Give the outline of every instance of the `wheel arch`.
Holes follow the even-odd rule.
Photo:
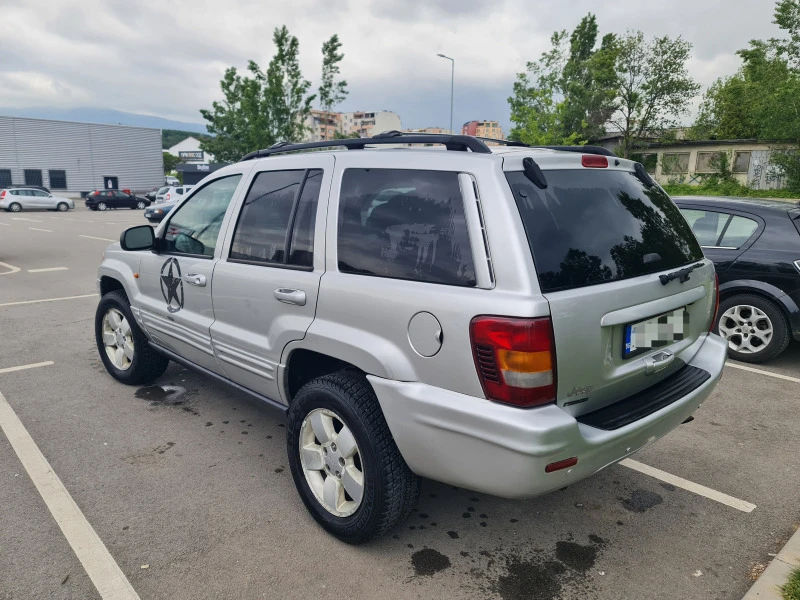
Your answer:
[[[328,374],[347,369],[351,369],[365,375],[365,371],[352,363],[337,357],[305,348],[300,347],[290,350],[284,364],[281,381],[285,404],[290,404],[293,398],[303,385],[316,378]]]
[[[770,301],[777,306],[788,320],[791,335],[795,340],[800,341],[800,307],[792,297],[779,288],[764,282],[753,280],[735,280],[720,285],[720,302],[736,295],[755,295]]]

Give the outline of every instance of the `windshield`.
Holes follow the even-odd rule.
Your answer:
[[[546,172],[548,187],[543,190],[535,186],[520,172],[510,172],[506,174],[522,219],[543,292],[571,289],[635,277],[682,266],[703,258],[702,251],[689,226],[672,200],[657,186],[648,188],[630,172],[614,170],[583,170],[555,170]]]

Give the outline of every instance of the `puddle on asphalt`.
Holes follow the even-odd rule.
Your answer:
[[[187,401],[186,394],[186,389],[180,386],[168,386],[152,385],[140,388],[134,393],[137,398],[150,401],[152,405],[160,404],[167,405],[182,405]]]

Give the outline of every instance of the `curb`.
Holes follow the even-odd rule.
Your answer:
[[[781,600],[782,598],[779,588],[787,582],[791,572],[800,566],[800,527],[793,535],[745,595],[742,600]]]

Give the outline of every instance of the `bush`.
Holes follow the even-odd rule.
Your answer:
[[[764,198],[795,199],[800,198],[800,193],[785,189],[761,189],[757,190],[750,188],[735,181],[716,183],[705,182],[701,185],[679,184],[667,184],[663,186],[666,192],[672,196],[726,196],[743,197]]]
[[[800,600],[800,569],[795,569],[792,573],[788,582],[780,588],[783,600]]]

